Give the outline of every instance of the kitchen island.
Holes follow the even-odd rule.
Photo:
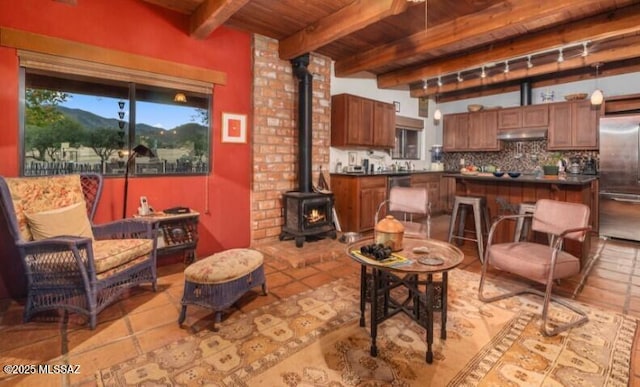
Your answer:
[[[466,196],[471,195],[485,196],[492,218],[502,215],[511,214],[518,210],[518,204],[525,202],[535,202],[541,198],[585,204],[591,208],[590,223],[593,231],[597,233],[598,223],[598,177],[594,175],[570,175],[565,179],[561,179],[556,176],[545,176],[537,179],[534,175],[522,175],[516,178],[511,178],[506,174],[502,177],[496,177],[491,174],[480,174],[444,173],[444,177],[454,178],[456,182],[455,189],[456,195]],[[581,258],[583,265],[590,248],[589,238],[585,238],[585,242],[581,244],[571,240],[565,241],[565,250]],[[512,241],[514,237],[515,221],[511,222],[504,221],[496,232],[495,241],[500,242]],[[534,235],[535,240],[544,240],[546,236]],[[469,221],[467,225],[471,227],[473,222]]]

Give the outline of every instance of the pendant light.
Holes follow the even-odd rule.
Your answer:
[[[596,68],[595,86],[596,86],[590,98],[591,104],[595,106],[598,106],[602,104],[604,100],[604,96],[602,91],[598,88],[598,77],[599,67],[603,64],[599,62],[592,65]]]
[[[438,97],[436,93],[435,99],[436,109],[434,112],[434,119],[437,123],[438,122],[442,119],[442,114],[441,110],[437,106],[438,101]]]

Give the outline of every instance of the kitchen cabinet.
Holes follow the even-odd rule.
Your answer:
[[[479,112],[448,114],[443,117],[443,151],[495,151],[500,150],[500,144],[497,138],[497,111],[491,110]]]
[[[431,204],[431,210],[432,214],[436,214],[445,211],[445,208],[441,205],[440,196],[440,181],[443,173],[425,173],[421,174],[415,174],[411,176],[411,187],[423,187],[427,189],[428,193],[428,199]]]
[[[468,122],[468,149],[475,151],[496,151],[500,150],[500,144],[497,138],[497,126],[498,112],[495,110],[490,110],[472,113],[469,113]]]
[[[387,189],[387,176],[359,176],[336,174],[331,174],[331,184],[335,202],[335,207],[340,225],[343,232],[362,232],[372,230],[375,225],[375,215],[378,205],[386,199]]]
[[[498,130],[508,129],[529,128],[547,127],[549,123],[549,108],[547,104],[539,104],[537,105],[530,105],[501,109],[498,112],[497,124]]]
[[[468,131],[469,113],[457,113],[455,114],[448,114],[443,116],[443,151],[464,151],[468,150]]]
[[[386,103],[348,94],[340,94],[332,97],[331,130],[331,146],[338,147],[352,147],[379,148],[384,149],[393,148],[395,139],[395,109],[393,104]]]
[[[579,101],[573,101],[549,104],[549,115],[548,148],[550,150],[591,149],[598,150],[598,134],[600,107],[592,106],[589,100],[581,100]]]

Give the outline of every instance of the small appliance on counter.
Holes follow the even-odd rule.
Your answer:
[[[585,162],[582,173],[584,175],[597,175],[597,170],[596,161],[594,158],[591,157]]]
[[[574,175],[583,173],[582,172],[582,168],[580,162],[580,158],[578,157],[571,157],[570,161],[567,166],[566,169],[566,173]]]
[[[349,173],[365,173],[365,170],[363,166],[361,165],[349,165],[344,168],[344,172]]]
[[[443,171],[444,167],[443,160],[444,158],[442,145],[433,145],[430,151],[431,153],[431,165],[430,170],[435,171]]]

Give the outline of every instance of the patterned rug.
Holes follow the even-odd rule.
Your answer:
[[[203,331],[144,355],[100,371],[96,375],[99,386],[145,385],[280,386],[610,386],[628,386],[631,352],[637,322],[633,318],[585,306],[591,320],[587,324],[551,338],[544,338],[538,331],[540,298],[516,297],[486,305],[476,299],[479,275],[455,269],[449,275],[449,308],[446,340],[434,339],[434,363],[425,363],[425,331],[405,315],[397,315],[381,324],[378,331],[378,357],[369,356],[370,339],[368,329],[359,327],[359,290],[341,280],[241,315],[236,314],[221,324],[219,332]],[[552,318],[560,320],[568,318],[563,310],[552,308]],[[435,332],[439,332],[440,315],[436,314]]]

